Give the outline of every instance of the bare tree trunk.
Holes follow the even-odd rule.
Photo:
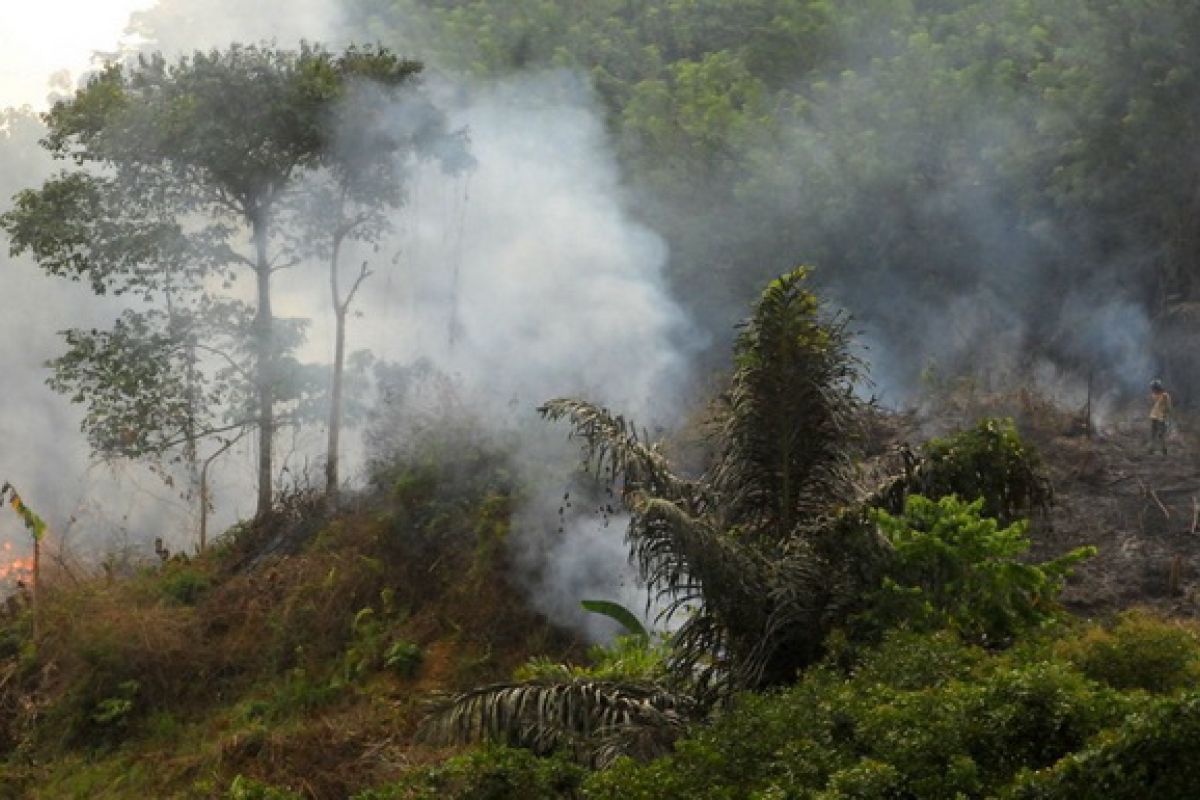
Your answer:
[[[346,315],[339,292],[339,260],[343,238],[340,230],[334,233],[330,259],[330,279],[331,301],[335,317],[335,348],[331,387],[331,393],[326,462],[326,504],[329,512],[335,512],[339,501],[339,456]],[[339,217],[343,214],[339,206]]]
[[[273,322],[270,291],[271,266],[267,255],[267,222],[261,218],[256,218],[253,223],[253,237],[256,250],[257,310],[254,326],[255,347],[257,359],[256,381],[259,434],[258,488],[256,516],[262,518],[271,512],[273,499],[273,456],[275,359],[273,337]]]
[[[331,511],[336,509],[339,499],[339,452],[340,430],[342,418],[342,402],[344,375],[346,315],[345,310],[339,307],[335,311],[336,330],[335,337],[335,350],[328,435],[326,467],[326,491],[327,503]]]
[[[371,274],[367,262],[363,263],[344,299],[340,293],[339,274],[339,263],[342,244],[353,225],[338,229],[333,238],[330,263],[330,285],[332,305],[335,317],[335,349],[331,388],[331,397],[326,460],[326,507],[331,514],[338,508],[340,491],[339,464],[340,430],[342,422],[346,330],[348,313],[356,293],[363,283]],[[343,214],[339,206],[339,218]]]
[[[200,509],[199,530],[199,552],[203,553],[206,548],[207,542],[207,530],[209,505],[207,471],[208,463],[206,462],[200,473],[198,490],[199,494]]]

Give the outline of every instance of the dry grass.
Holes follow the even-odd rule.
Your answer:
[[[0,732],[8,732],[10,751],[29,750],[71,765],[61,776],[83,775],[102,784],[104,769],[119,773],[135,751],[147,760],[135,771],[148,796],[217,796],[237,773],[297,789],[312,798],[343,798],[364,787],[395,778],[405,769],[437,755],[412,741],[431,696],[506,677],[534,652],[578,655],[583,647],[528,609],[521,591],[510,583],[502,546],[512,503],[466,499],[427,515],[414,506],[360,511],[305,534],[300,544],[263,557],[254,548],[278,532],[245,532],[201,558],[149,565],[126,579],[80,573],[44,581],[37,648],[0,655]],[[414,642],[424,656],[411,678],[384,669],[378,656],[393,641]],[[33,768],[25,785],[66,786]],[[0,622],[0,631],[28,627],[28,611]],[[95,755],[77,763],[73,752],[91,752]],[[45,789],[68,797],[77,789]],[[7,778],[0,774],[0,798]]]

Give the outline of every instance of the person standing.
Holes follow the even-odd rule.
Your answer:
[[[1166,436],[1167,426],[1172,414],[1172,403],[1170,395],[1165,389],[1161,380],[1155,379],[1151,384],[1151,393],[1152,405],[1150,413],[1151,428],[1150,447],[1152,452],[1156,443],[1160,446],[1161,454],[1166,455]]]

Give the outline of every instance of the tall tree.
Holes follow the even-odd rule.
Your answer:
[[[48,273],[89,281],[96,292],[158,292],[170,280],[174,286],[203,286],[214,274],[230,283],[246,270],[254,284],[255,312],[250,332],[255,424],[259,433],[257,515],[265,515],[271,509],[276,406],[288,378],[281,352],[284,343],[272,306],[272,277],[295,264],[281,241],[280,208],[303,174],[318,168],[333,142],[337,109],[349,86],[361,80],[399,81],[414,71],[413,64],[384,50],[336,55],[306,44],[297,51],[234,44],[226,50],[198,53],[171,64],[159,54],[107,67],[72,98],[56,105],[45,117],[50,132],[44,142],[53,154],[72,165],[38,189],[22,192],[0,223],[11,235],[13,253],[30,251]]]
[[[421,161],[436,161],[447,174],[456,174],[472,166],[464,130],[450,131],[445,115],[423,94],[419,82],[420,64],[410,61],[386,71],[378,70],[379,51],[351,50],[342,57],[340,65],[347,74],[364,74],[373,80],[353,86],[342,104],[334,146],[322,156],[320,171],[300,189],[294,211],[302,237],[296,245],[298,255],[319,257],[327,263],[335,331],[327,433],[326,496],[331,509],[337,506],[339,494],[340,437],[343,421],[347,321],[355,296],[372,271],[370,260],[364,260],[347,276],[343,264],[351,244],[369,245],[377,255],[379,242],[393,229],[394,213],[405,204],[410,173]]]

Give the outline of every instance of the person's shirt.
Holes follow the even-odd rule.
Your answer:
[[[1164,391],[1153,395],[1154,401],[1150,414],[1151,420],[1165,421],[1171,412],[1172,406],[1170,396],[1168,392]]]

